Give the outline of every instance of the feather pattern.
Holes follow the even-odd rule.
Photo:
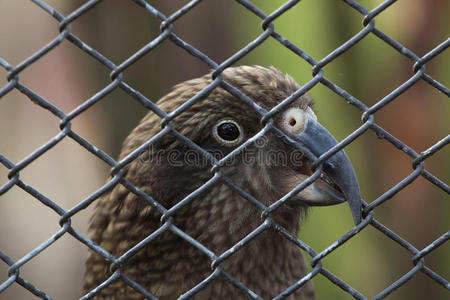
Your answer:
[[[222,182],[218,182],[174,214],[172,222],[187,234],[218,255],[229,249],[261,224],[261,211]],[[137,253],[122,266],[122,271],[160,299],[175,299],[199,283],[212,273],[210,258],[169,230],[160,235]],[[123,174],[132,183],[168,209],[173,206],[212,177],[211,165],[207,160],[190,164],[186,163],[187,146],[171,134],[160,139],[141,156],[124,167]],[[265,300],[272,298],[300,279],[308,272],[298,247],[269,228],[223,262],[223,269]],[[160,213],[121,184],[118,184],[97,201],[90,225],[91,239],[117,258],[162,226]],[[217,143],[211,133],[214,125],[221,119],[231,118],[242,126],[246,140],[261,129],[260,118],[242,101],[234,97],[221,88],[216,88],[205,98],[190,107],[174,119],[173,127],[204,149],[225,155],[233,150]],[[298,84],[290,77],[273,68],[243,66],[224,70],[224,80],[236,87],[265,109],[270,109],[289,96],[299,88]],[[236,184],[266,205],[278,200],[289,191],[282,188],[280,178],[289,175],[278,166],[256,161],[247,165],[237,159],[232,165],[223,168],[223,172]],[[188,81],[174,87],[173,91],[158,101],[159,107],[169,113],[181,105],[212,82],[211,74]],[[161,130],[159,117],[150,111],[125,140],[119,159],[123,158],[140,146]],[[111,276],[110,262],[91,250],[88,255],[84,280],[84,293],[88,293]],[[252,299],[222,277],[217,277],[192,299]],[[93,299],[144,299],[142,295],[121,280],[117,280],[99,292]],[[297,233],[305,207],[281,207],[273,218],[292,233]],[[274,135],[268,132],[265,145],[261,147],[250,146],[256,155],[269,149],[286,150],[287,145]],[[315,299],[312,283],[308,282],[286,299],[309,300]],[[290,105],[307,110],[313,103],[308,95],[303,95]]]

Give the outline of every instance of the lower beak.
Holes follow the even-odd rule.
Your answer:
[[[361,220],[362,201],[358,183],[354,170],[348,158],[343,150],[342,150],[329,157],[323,164],[323,174],[321,174],[321,179],[316,181],[305,189],[308,193],[302,193],[307,196],[302,198],[308,205],[327,205],[338,204],[347,201],[349,204],[355,224],[359,224]],[[294,138],[299,143],[305,147],[304,152],[309,159],[314,160],[319,157],[328,150],[337,144],[336,139],[319,123],[312,119],[308,119],[304,127],[303,131]],[[338,190],[333,188],[334,185],[338,187]]]

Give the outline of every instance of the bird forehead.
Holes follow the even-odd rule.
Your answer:
[[[258,66],[242,66],[224,70],[224,80],[228,82],[245,94],[260,106],[268,110],[275,106],[280,102],[288,97],[300,88],[300,85],[291,77],[274,68],[266,68]],[[302,101],[307,101],[307,99],[298,98]]]

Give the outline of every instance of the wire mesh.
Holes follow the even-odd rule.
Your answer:
[[[35,5],[59,22],[59,34],[47,45],[15,66],[0,57],[0,64],[8,73],[7,84],[0,89],[0,98],[16,89],[42,108],[50,112],[60,120],[60,132],[47,142],[20,161],[15,163],[0,153],[0,162],[9,170],[8,180],[0,189],[1,196],[15,186],[23,190],[60,216],[60,229],[46,241],[19,259],[14,260],[0,249],[0,259],[9,266],[8,279],[0,284],[0,293],[16,283],[42,299],[51,299],[49,295],[20,275],[20,269],[64,235],[70,235],[111,262],[111,276],[99,286],[81,298],[90,299],[111,283],[120,279],[149,299],[158,298],[122,271],[121,266],[141,249],[152,242],[159,235],[167,231],[171,231],[207,255],[212,261],[212,274],[178,299],[187,299],[194,295],[217,277],[222,276],[253,299],[262,298],[225,271],[220,264],[267,228],[272,228],[307,252],[311,257],[311,271],[274,299],[284,299],[307,281],[320,274],[356,299],[367,299],[364,295],[322,266],[322,260],[370,225],[410,253],[413,267],[396,281],[378,293],[373,299],[382,299],[403,285],[417,273],[421,272],[446,289],[450,289],[450,284],[445,278],[425,265],[425,256],[450,240],[450,232],[445,233],[423,249],[416,249],[410,242],[375,219],[373,211],[380,205],[389,200],[417,178],[422,177],[449,195],[450,186],[424,168],[424,161],[450,144],[450,134],[422,153],[418,153],[375,122],[374,115],[419,81],[425,82],[448,97],[450,92],[446,86],[426,73],[425,66],[449,47],[450,39],[446,39],[421,58],[375,26],[375,17],[388,8],[395,0],[385,1],[370,12],[357,1],[344,0],[348,7],[361,15],[363,27],[360,31],[319,61],[314,58],[276,31],[273,23],[300,1],[289,1],[268,15],[249,1],[237,0],[241,7],[261,19],[262,32],[259,36],[222,63],[218,63],[173,33],[173,24],[202,1],[191,1],[168,17],[145,0],[132,0],[142,9],[159,20],[161,33],[149,43],[118,65],[88,45],[71,31],[71,23],[95,8],[100,1],[88,1],[65,17],[42,0],[32,0]],[[271,118],[297,98],[317,85],[323,85],[361,112],[362,125],[313,163],[319,165],[331,156],[357,139],[367,131],[372,131],[411,157],[412,170],[409,175],[376,199],[364,204],[363,221],[319,253],[274,221],[271,216],[272,212],[285,202],[283,198],[269,206],[264,205],[241,189],[221,172],[221,168],[230,159],[270,130],[274,130]],[[205,156],[214,166],[212,179],[193,192],[176,205],[169,209],[131,183],[121,172],[123,167],[138,157],[142,151],[156,142],[166,134],[172,134],[188,146]],[[258,206],[263,216],[260,226],[239,242],[236,246],[221,254],[213,252],[174,225],[172,217],[179,209],[192,201],[196,196],[218,180],[222,180],[244,198]],[[71,218],[94,202],[116,184],[121,184],[159,211],[161,215],[161,227],[120,257],[113,256],[72,227]],[[172,127],[171,121],[206,95],[215,87],[220,87],[251,106],[260,117],[265,126],[261,131],[227,156],[218,160]],[[117,88],[129,94],[144,107],[161,118],[163,127],[159,133],[122,160],[118,162],[71,129],[72,121]],[[166,40],[171,42],[214,70],[212,83],[173,112],[167,114],[124,79],[123,72]],[[64,40],[69,42],[110,70],[111,83],[67,114],[18,80],[20,73],[60,45]],[[20,172],[64,139],[71,139],[111,167],[111,180],[71,209],[65,210],[38,190],[29,185],[20,178]],[[270,112],[260,107],[238,89],[222,79],[222,72],[259,46],[268,39],[273,39],[288,49],[300,59],[311,65],[313,78]],[[326,77],[323,68],[369,35],[377,37],[392,49],[414,63],[414,75],[375,104],[369,107]],[[320,173],[320,168],[311,177],[317,177]]]

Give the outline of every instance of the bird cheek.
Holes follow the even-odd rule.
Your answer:
[[[244,176],[249,184],[254,194],[259,198],[264,199],[267,194],[265,193],[270,190],[273,185],[273,183],[270,175],[264,164],[256,165],[247,165],[244,169]]]

